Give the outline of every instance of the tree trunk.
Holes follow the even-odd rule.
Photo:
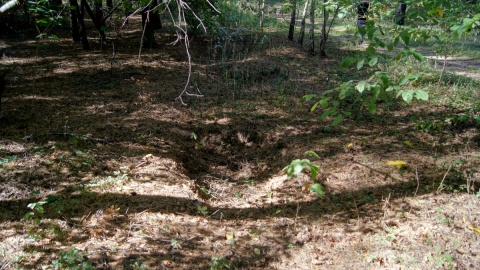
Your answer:
[[[397,7],[397,9],[395,15],[395,23],[398,25],[403,26],[405,22],[405,15],[407,7],[407,5],[402,1],[400,1]]]
[[[84,50],[88,50],[90,49],[87,35],[86,28],[84,20],[85,8],[84,4],[86,4],[86,2],[82,1],[81,4],[80,9],[78,9],[78,4],[76,1],[77,0],[74,1],[77,6],[77,10],[79,10],[78,14],[77,12],[78,18],[78,20],[81,27],[80,35],[81,35],[82,42],[82,46]]]
[[[78,42],[81,41],[80,33],[79,32],[78,19],[78,15],[79,11],[78,8],[78,4],[77,0],[69,0],[70,8],[70,22],[72,38],[74,42]]]
[[[265,4],[265,0],[263,0],[261,1],[260,12],[260,27],[262,28],[264,24],[264,18]]]
[[[297,42],[298,44],[303,45],[305,32],[306,18],[306,13],[308,6],[308,0],[305,3],[305,5],[303,11],[301,25],[299,36]]]
[[[156,42],[155,44],[154,30],[161,29],[162,26],[159,13],[156,11],[152,12],[150,9],[158,5],[156,0],[154,0],[149,7],[145,7],[142,12],[142,28],[144,32],[143,37],[143,48],[153,48],[157,46]]]
[[[325,48],[328,37],[327,33],[326,28],[328,21],[329,14],[327,10],[325,5],[328,0],[322,0],[324,1],[323,12],[323,22],[320,40],[320,54],[322,57],[326,56]]]
[[[290,25],[289,29],[288,40],[293,41],[295,25],[296,23],[296,11],[297,1],[295,0],[290,0],[291,10],[292,8],[291,15]]]
[[[104,16],[102,8],[103,7],[102,2],[102,0],[94,0],[94,7],[93,9],[94,13],[94,17],[96,18],[91,18],[95,20],[97,25],[103,26],[102,24],[103,14]]]
[[[309,51],[312,55],[313,54],[315,53],[314,47],[315,49],[314,37],[315,19],[315,0],[312,0],[311,4],[310,13],[310,22],[311,26],[309,34]]]
[[[1,102],[2,96],[5,86],[6,83],[5,76],[8,71],[6,68],[0,66],[0,112],[1,110]],[[2,51],[2,55],[3,57],[3,53]]]
[[[102,44],[106,39],[105,31],[103,26],[101,25],[104,23],[103,18],[103,10],[102,12],[102,16],[99,20],[94,13],[88,4],[86,0],[81,0],[82,6],[82,13],[84,9],[89,15],[96,28],[100,35],[101,40]]]

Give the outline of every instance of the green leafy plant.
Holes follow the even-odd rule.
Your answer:
[[[82,270],[92,270],[95,268],[91,264],[86,256],[86,253],[80,253],[76,248],[72,248],[67,251],[59,252],[59,260],[53,260],[51,267],[54,269],[61,269]]]
[[[225,258],[221,257],[211,257],[210,266],[211,264],[210,270],[221,270],[225,268],[231,269],[230,268],[230,263]]]
[[[436,246],[435,249],[435,255],[433,258],[434,262],[436,266],[445,269],[456,269],[454,259],[452,255],[442,250],[440,247]]]
[[[310,170],[310,176],[311,180],[315,180],[318,174],[319,170],[319,166],[314,164],[308,159],[295,159],[287,166],[282,170],[286,171],[288,177],[291,177],[292,175],[296,178],[301,174],[303,170],[307,168],[308,169]],[[318,158],[320,157],[314,152],[312,151],[307,151],[306,154],[307,155]]]
[[[43,206],[48,203],[47,201],[43,200],[40,201],[32,203],[30,203],[26,206],[32,211],[27,212],[24,217],[23,219],[26,220],[32,220],[37,224],[39,224],[41,219],[41,217],[44,213],[45,210]]]
[[[170,241],[170,246],[174,249],[182,249],[182,247],[179,241],[174,238],[173,237]]]
[[[208,208],[209,207],[205,206],[198,205],[197,208],[197,212],[205,216],[209,214]]]
[[[141,262],[137,261],[135,262],[130,265],[133,268],[131,269],[138,270],[145,270],[149,269],[148,267]]]
[[[294,176],[294,178],[298,178],[302,172],[307,168],[310,172],[310,178],[313,182],[318,175],[320,167],[314,164],[308,159],[295,159],[282,170],[286,171],[288,177]],[[323,187],[320,183],[315,183],[311,186],[308,184],[304,186],[309,187],[309,190],[316,193],[319,198],[323,198]],[[312,151],[307,151],[305,154],[312,157],[319,158],[318,154]]]

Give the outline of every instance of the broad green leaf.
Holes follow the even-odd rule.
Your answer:
[[[313,151],[308,151],[304,153],[306,154],[304,155],[312,156],[310,157],[320,158],[318,154]]]
[[[355,88],[361,93],[363,93],[363,92],[366,88],[368,89],[370,85],[366,82],[364,81],[360,81]]]
[[[341,68],[346,68],[348,67],[356,61],[356,59],[352,57],[347,57],[343,59],[340,64]]]
[[[319,168],[318,166],[313,164],[308,164],[311,166],[309,166],[311,173],[311,180],[315,180],[318,175]]]
[[[424,60],[424,56],[420,53],[416,52],[414,52],[412,53],[416,60],[417,59],[418,61],[422,61]]]
[[[376,84],[378,85],[373,86],[371,89],[372,93],[374,98],[378,98],[380,96],[381,90],[382,89],[380,85]]]
[[[411,77],[409,73],[408,75],[407,75],[400,80],[399,85],[404,85],[409,81]]]
[[[364,65],[365,59],[361,59],[361,60],[357,62],[357,70],[360,70],[363,66]]]
[[[321,119],[325,119],[326,118],[336,111],[334,108],[329,108],[331,109],[327,109],[320,117]]]
[[[389,87],[389,77],[384,73],[379,73],[377,74],[380,79],[382,83],[382,87],[385,88]]]
[[[429,97],[428,93],[423,90],[416,90],[415,92],[415,96],[417,99],[427,101]]]
[[[374,115],[376,112],[377,107],[375,103],[374,102],[370,102],[368,105],[368,109],[370,113],[370,114]]]
[[[401,95],[402,95],[403,100],[408,103],[410,103],[412,101],[413,97],[413,91],[411,90],[406,90],[404,91],[403,91]]]
[[[351,95],[352,91],[352,89],[350,88],[342,88],[339,94],[339,98],[341,99],[345,99],[347,97]]]
[[[378,62],[378,57],[373,57],[369,62],[369,66],[372,67],[376,66]]]
[[[316,193],[319,198],[322,198],[323,196],[323,186],[320,184],[318,183],[313,184],[310,188],[310,190]]]
[[[324,99],[323,99],[319,101],[320,104],[323,109],[329,108],[328,107],[328,100]]]
[[[388,51],[392,51],[394,49],[394,45],[392,44],[388,44],[387,47]]]
[[[371,55],[372,56],[376,55],[376,51],[374,47],[370,46],[366,49],[367,54]]]
[[[304,101],[309,101],[314,98],[318,96],[315,94],[308,94],[310,95],[305,95],[303,98],[306,100]]]
[[[293,173],[294,177],[298,177],[303,170],[304,168],[304,164],[303,166],[302,162],[298,162],[293,165]]]
[[[334,126],[340,123],[340,121],[341,123],[343,119],[343,115],[341,114],[340,114],[332,121],[332,125],[334,125]]]
[[[403,42],[407,45],[409,45],[410,40],[411,36],[409,32],[407,31],[403,31],[400,35],[401,38]]]

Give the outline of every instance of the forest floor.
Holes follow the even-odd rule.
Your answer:
[[[343,81],[363,77],[356,69],[338,69],[341,58],[361,48],[332,36],[327,59],[309,55],[306,50],[274,34],[246,33],[233,40],[196,37],[191,40],[192,80],[187,88],[192,95],[177,99],[187,81],[188,69],[185,47],[165,44],[176,41],[176,36],[167,29],[157,32],[158,49],[143,49],[138,61],[139,33],[137,20],[133,20],[116,39],[113,32],[106,46],[84,51],[63,33],[59,41],[5,38],[0,45],[7,48],[8,54],[0,61],[10,69],[3,99],[0,128],[0,269],[49,269],[75,256],[64,252],[73,248],[87,256],[77,256],[78,261],[90,262],[96,269],[207,269],[227,264],[234,269],[473,269],[480,264],[480,181],[480,135],[477,126],[467,123],[455,126],[444,124],[443,119],[466,111],[431,102],[381,108],[376,116],[361,111],[336,127],[319,118],[321,112],[310,112],[312,104],[300,99],[305,94],[324,92]],[[314,182],[305,174],[290,180],[283,170],[292,160],[306,158],[305,151],[314,151],[321,157],[309,159],[321,169]],[[308,190],[312,183],[321,183],[324,194],[321,198]],[[448,92],[437,95],[461,99],[454,84]],[[399,168],[385,164],[397,160],[406,161],[406,166]]]

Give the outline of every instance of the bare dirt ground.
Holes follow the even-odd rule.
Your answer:
[[[300,99],[304,94],[321,92],[354,75],[338,69],[340,58],[355,49],[338,41],[330,51],[337,51],[328,58],[312,57],[302,49],[273,34],[247,33],[233,42],[196,37],[191,42],[193,68],[191,92],[200,91],[205,97],[185,96],[186,107],[175,99],[182,90],[187,77],[187,61],[184,47],[164,45],[176,40],[175,35],[166,29],[157,33],[158,49],[143,50],[141,60],[137,59],[139,42],[138,21],[132,21],[117,40],[112,32],[108,45],[84,52],[65,35],[58,42],[21,39],[5,39],[2,44],[9,52],[1,61],[11,69],[4,95],[0,123],[0,269],[48,269],[63,251],[74,248],[84,253],[95,269],[210,269],[213,258],[225,258],[231,269],[474,269],[480,264],[479,218],[480,135],[474,125],[451,126],[435,133],[415,131],[413,119],[433,117],[439,119],[456,111],[432,104],[415,104],[387,110],[376,116],[363,113],[334,127],[319,119],[319,113],[310,113],[311,104]],[[298,179],[288,179],[282,169],[310,149],[321,157],[310,159],[322,169],[315,181],[325,186],[323,199],[308,191],[309,179],[307,173]],[[44,213],[34,212],[34,218],[24,218],[30,210],[26,205],[45,200]],[[399,169],[385,163],[390,160],[404,160],[408,165]],[[118,54],[112,56],[113,43]]]

